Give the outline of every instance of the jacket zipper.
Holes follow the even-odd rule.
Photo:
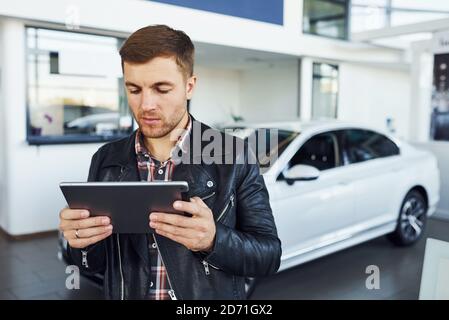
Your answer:
[[[227,211],[230,205],[233,207],[234,205],[234,194],[231,194],[230,199],[230,200],[222,211],[217,219],[217,222],[221,221],[220,220],[224,215]],[[214,266],[206,261],[204,259],[202,262],[205,272],[206,275],[210,275],[210,271],[209,266],[217,270],[221,270],[218,267]],[[213,195],[215,193],[214,191]]]
[[[83,250],[81,250],[82,256],[82,267],[83,265],[86,269],[89,268],[87,258],[87,251]]]
[[[204,260],[202,262],[205,272],[206,275],[210,275],[210,271],[209,267],[212,267],[213,269],[220,270],[219,268],[211,264]]]
[[[153,233],[153,237],[155,242],[160,256],[163,264],[166,269],[166,273],[168,282],[170,286],[170,290],[168,292],[169,295],[172,300],[177,300],[177,298],[173,289],[173,287],[169,276],[168,271],[166,267],[166,265],[163,259],[161,252],[160,252],[158,243],[156,238],[154,234]]]
[[[119,239],[119,234],[117,233],[117,243],[119,262],[119,266],[121,281],[121,288],[120,299],[123,300],[124,300],[124,281],[121,256],[121,251]],[[125,168],[124,166],[120,166],[120,174],[118,178],[117,179],[118,181],[122,181],[123,177],[123,174],[125,170]]]
[[[230,199],[230,200],[222,211],[217,219],[217,222],[221,221],[220,220],[224,215],[227,211],[227,210],[229,207],[229,205],[232,205],[233,208],[234,204],[234,194],[231,194]]]
[[[120,297],[121,295],[121,300],[124,300],[124,280],[122,266],[121,256],[121,252],[119,240],[119,234],[117,234],[117,240],[118,252],[119,262],[121,281],[121,292]]]
[[[205,270],[205,274],[208,275],[210,274],[209,266],[207,262],[204,260],[202,262]]]
[[[203,200],[203,201],[213,196],[214,194],[215,196],[215,192],[212,192],[212,193],[203,197],[200,198]]]

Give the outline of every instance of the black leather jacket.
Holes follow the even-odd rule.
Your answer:
[[[212,252],[208,254],[189,251],[186,247],[156,234],[157,243],[166,268],[171,286],[177,299],[245,299],[244,278],[274,274],[280,266],[281,248],[269,201],[269,196],[263,178],[260,174],[258,164],[248,164],[247,146],[245,143],[245,152],[235,152],[234,158],[244,164],[220,164],[201,161],[199,164],[180,164],[175,167],[171,180],[183,180],[189,183],[189,197],[198,196],[211,208],[216,222],[216,236]],[[104,273],[104,289],[106,299],[148,299],[150,276],[147,234],[114,234],[106,239],[83,250],[68,247],[67,255],[86,273]],[[93,156],[88,181],[139,181],[135,151],[135,133],[129,137],[102,146]],[[202,133],[207,129],[213,130],[224,139],[225,134],[209,127],[192,118],[193,124],[200,128]],[[191,146],[197,136],[190,134]],[[202,141],[201,150],[209,142]],[[234,144],[237,138],[232,137]]]

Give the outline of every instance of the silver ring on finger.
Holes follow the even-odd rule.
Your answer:
[[[76,239],[79,239],[80,238],[79,234],[79,230],[77,229],[75,229],[75,235]]]

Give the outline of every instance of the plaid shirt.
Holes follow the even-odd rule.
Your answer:
[[[141,181],[152,181],[157,180],[170,181],[172,178],[172,174],[175,167],[175,162],[172,155],[168,160],[161,162],[153,157],[145,147],[140,130],[137,130],[135,142],[135,147],[137,158],[137,165]],[[151,267],[150,298],[153,300],[166,300],[170,299],[169,292],[171,288],[168,279],[167,273],[160,254],[158,250],[154,235],[149,237],[149,250]],[[185,152],[183,148],[184,143],[190,133],[192,125],[192,122],[189,116],[189,121],[183,133],[179,136],[176,144],[171,153],[173,156],[180,149]]]

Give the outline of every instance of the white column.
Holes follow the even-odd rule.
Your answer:
[[[411,95],[410,99],[411,103],[410,108],[410,140],[417,142],[428,142],[430,133],[431,105],[431,101],[433,69],[433,54],[431,51],[431,43],[428,41],[424,41],[420,42],[412,43],[411,81]]]
[[[11,197],[14,192],[20,192],[22,184],[28,181],[19,179],[11,174],[11,170],[16,160],[18,146],[24,144],[26,139],[26,109],[25,46],[25,32],[24,25],[20,20],[4,19],[1,25],[2,42],[0,46],[1,54],[1,90],[2,96],[1,103],[3,122],[0,126],[2,130],[0,140],[3,146],[0,153],[3,158],[3,170],[5,171],[0,180],[2,180],[1,188],[2,204],[0,218],[0,226],[5,230],[10,233],[15,221],[18,222],[21,218],[14,210],[14,204]],[[22,194],[23,203],[26,203],[26,194]]]
[[[7,181],[6,158],[6,150],[7,146],[6,143],[7,139],[6,135],[7,133],[5,129],[6,118],[5,114],[6,110],[5,103],[5,99],[4,85],[6,81],[5,74],[5,70],[6,62],[4,58],[4,53],[6,46],[4,40],[4,22],[0,18],[0,227],[6,228],[8,223],[7,216],[7,198],[6,193]]]
[[[312,59],[308,58],[302,58],[300,61],[300,76],[299,74],[300,82],[299,81],[300,90],[299,88],[300,95],[299,99],[300,103],[300,119],[304,121],[310,120],[312,116],[312,95],[313,73],[313,63]]]

